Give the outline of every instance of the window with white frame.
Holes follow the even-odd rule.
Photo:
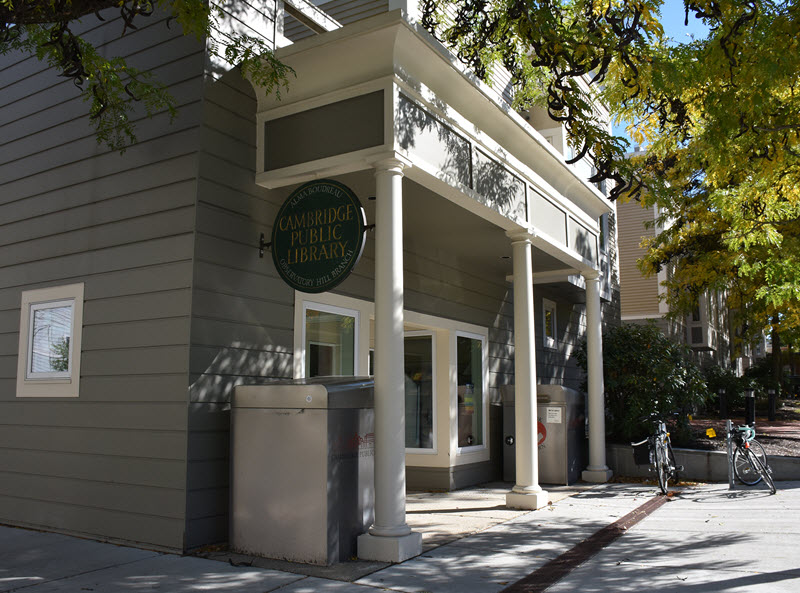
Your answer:
[[[406,332],[404,339],[405,423],[406,436],[405,441],[407,449],[433,449],[435,424],[434,418],[435,408],[435,364],[433,332]]]
[[[304,347],[305,353],[304,376],[308,378],[318,376],[328,376],[337,375],[351,376],[356,374],[357,364],[359,311],[313,303],[304,303]]]
[[[461,332],[456,332],[456,351],[457,403],[458,433],[457,440],[459,448],[484,446],[485,422],[485,358],[484,354],[485,340],[483,336],[472,335]]]
[[[543,299],[543,324],[542,326],[543,342],[544,348],[557,349],[557,326],[556,303],[547,299]]]
[[[21,292],[21,303],[17,382],[17,397],[79,397],[80,364],[84,284],[73,284]]]

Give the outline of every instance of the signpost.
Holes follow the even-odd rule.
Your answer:
[[[289,196],[280,209],[273,225],[271,245],[272,256],[278,273],[285,282],[297,290],[309,293],[318,293],[327,291],[338,285],[347,277],[359,260],[363,251],[366,220],[364,211],[356,195],[346,186],[335,180],[325,179],[307,183],[298,188]]]

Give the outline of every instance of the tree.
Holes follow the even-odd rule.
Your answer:
[[[173,117],[176,112],[173,99],[166,88],[149,73],[138,70],[119,57],[106,58],[90,43],[71,30],[74,24],[84,18],[104,20],[116,11],[120,18],[120,34],[128,34],[158,9],[170,15],[165,26],[180,26],[185,34],[207,43],[208,53],[232,68],[238,66],[242,72],[268,93],[286,87],[291,70],[276,59],[267,43],[259,37],[242,33],[231,33],[224,25],[226,7],[203,0],[0,0],[0,55],[15,51],[34,56],[47,63],[63,76],[71,79],[89,104],[88,114],[95,127],[97,140],[115,150],[121,150],[136,141],[133,112],[140,105],[148,117],[167,110]]]
[[[488,82],[493,68],[503,67],[511,71],[517,105],[539,104],[546,107],[553,118],[564,123],[578,157],[592,156],[598,172],[592,180],[611,179],[617,182],[610,198],[636,199],[661,208],[664,230],[651,241],[641,268],[649,274],[669,265],[668,300],[675,315],[690,313],[703,290],[725,288],[744,325],[756,334],[770,325],[781,331],[800,329],[800,66],[800,11],[797,0],[684,0],[686,18],[701,18],[708,28],[707,36],[681,44],[665,38],[659,19],[660,0],[424,0],[424,24]],[[604,101],[618,120],[630,122],[629,131],[636,142],[648,145],[645,157],[625,158],[626,142],[609,134],[590,107],[595,100]]]
[[[689,349],[670,340],[654,325],[623,324],[603,332],[605,398],[607,418],[607,430],[611,438],[620,442],[627,442],[647,436],[652,428],[644,418],[654,413],[667,419],[673,412],[681,412],[677,418],[678,431],[675,435],[679,441],[688,437],[687,415],[702,406],[709,395],[701,369],[692,361]],[[586,346],[584,342],[577,356],[579,365],[586,370]]]

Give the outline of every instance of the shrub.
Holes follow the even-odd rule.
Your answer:
[[[627,442],[643,438],[651,432],[652,426],[641,419],[655,413],[667,418],[672,412],[680,412],[677,426],[673,431],[673,439],[677,445],[689,439],[687,414],[702,406],[709,394],[700,367],[691,361],[689,349],[671,341],[654,325],[623,324],[605,331],[603,335],[604,378],[605,385],[606,427],[610,441]],[[586,347],[584,342],[578,353],[578,364],[586,371]]]
[[[725,369],[716,364],[712,364],[703,368],[703,370],[709,393],[708,407],[710,412],[714,414],[718,413],[719,409],[719,391],[724,389],[727,399],[727,405],[730,417],[732,410],[744,409],[744,385],[741,378],[737,377],[734,369]]]

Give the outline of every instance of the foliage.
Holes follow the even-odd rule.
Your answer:
[[[662,215],[657,236],[647,243],[648,253],[640,265],[647,275],[669,268],[667,299],[675,316],[690,313],[703,290],[725,289],[747,336],[759,333],[771,323],[782,332],[800,329],[800,34],[799,0],[684,0],[686,19],[698,18],[707,26],[708,35],[682,43],[665,38],[659,19],[663,0],[424,0],[425,24],[487,82],[493,69],[504,67],[510,71],[518,105],[536,102],[546,105],[552,118],[563,122],[579,155],[590,154],[599,173],[591,180],[616,179],[611,198],[640,199],[645,207],[658,206]],[[596,99],[606,103],[619,121],[630,122],[629,132],[637,144],[648,144],[646,157],[625,158],[625,142],[608,134],[591,105]]]
[[[620,174],[619,164],[623,162],[627,142],[610,134],[607,123],[597,114],[598,89],[590,85],[603,82],[613,64],[617,64],[617,79],[633,93],[639,88],[638,73],[648,61],[652,43],[664,33],[654,10],[660,0],[422,0],[423,25],[446,44],[483,80],[490,82],[492,73],[501,67],[510,73],[515,105],[520,108],[535,104],[546,106],[551,118],[564,124],[576,155],[570,162],[576,162],[588,154],[593,158],[597,172],[591,179],[594,183],[613,178],[618,184],[611,192],[616,197],[629,188],[628,180]]]
[[[50,364],[53,371],[63,372],[69,370],[69,358],[70,354],[69,341],[67,338],[61,338],[53,343],[51,346],[52,355],[50,359]]]
[[[232,68],[237,66],[267,93],[286,87],[291,70],[276,59],[267,43],[259,37],[241,33],[231,34],[225,24],[226,10],[233,10],[236,3],[231,0],[222,0],[226,6],[201,0],[0,0],[0,55],[14,51],[34,56],[56,70],[60,75],[72,80],[85,100],[89,103],[88,114],[95,128],[97,140],[113,150],[121,150],[136,142],[135,121],[142,110],[147,118],[166,111],[172,119],[176,114],[175,101],[165,86],[150,73],[131,66],[126,59],[118,56],[107,57],[89,41],[72,31],[71,27],[88,19],[106,20],[110,16],[118,15],[120,34],[126,35],[158,10],[169,16],[161,26],[171,27],[174,21],[182,28],[183,33],[207,44],[208,55]]]
[[[716,364],[710,364],[702,369],[707,386],[709,397],[708,405],[713,407],[713,414],[719,409],[719,395],[720,391],[724,391],[727,402],[727,406],[729,410],[738,409],[744,407],[744,391],[745,385],[740,377],[737,377],[733,369],[728,368],[724,368]]]
[[[781,394],[781,387],[780,382],[776,382],[773,373],[773,363],[772,354],[764,358],[759,360],[745,371],[743,379],[743,388],[754,389],[756,398],[767,398],[769,389],[775,389],[777,393]]]
[[[606,330],[603,335],[605,397],[607,420],[606,428],[610,439],[620,442],[627,442],[647,436],[651,428],[650,423],[643,419],[654,413],[666,418],[674,412],[680,412],[676,435],[677,443],[688,429],[686,416],[704,403],[709,394],[700,368],[691,359],[689,349],[670,340],[654,325],[623,324]],[[586,370],[586,347],[584,343],[578,354],[578,364]]]

